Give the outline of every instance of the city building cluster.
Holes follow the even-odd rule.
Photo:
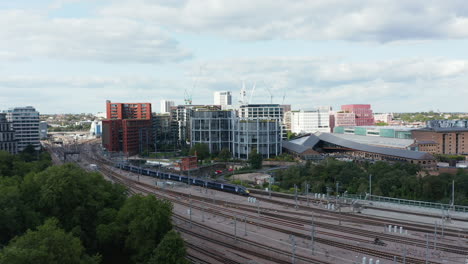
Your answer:
[[[174,101],[162,100],[160,113],[151,113],[151,103],[115,103],[106,101],[107,119],[102,122],[102,144],[109,152],[118,152],[128,156],[146,152],[173,151],[201,144],[207,145],[209,152],[216,155],[223,150],[228,150],[233,158],[248,159],[251,152],[256,151],[266,158],[271,158],[286,152],[303,159],[314,159],[334,155],[365,160],[385,160],[395,162],[407,162],[419,164],[426,168],[434,168],[436,164],[433,154],[468,155],[468,123],[462,120],[454,121],[430,121],[425,128],[413,128],[396,125],[392,113],[374,114],[370,104],[358,104],[342,105],[340,111],[335,111],[329,106],[322,106],[310,109],[291,110],[291,105],[269,104],[251,104],[242,99],[239,106],[233,105],[231,92],[226,91],[214,92],[214,105],[194,105],[189,103],[175,106]]]

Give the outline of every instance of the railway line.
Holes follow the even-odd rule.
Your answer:
[[[342,220],[351,222],[376,226],[391,225],[404,226],[406,230],[427,233],[432,233],[434,230],[434,226],[407,221],[403,221],[399,220],[379,217],[366,215],[366,216],[357,214],[341,213]],[[261,191],[249,189],[251,195],[261,201],[272,203],[287,207],[295,208],[294,198],[286,194],[272,193],[272,197],[284,198],[292,201],[284,201],[267,198],[268,194]],[[459,230],[448,227],[444,227],[444,236],[451,237],[468,237],[468,230]],[[300,204],[296,206],[302,210],[311,210],[319,212],[322,214],[338,217],[338,212],[331,211],[326,209],[318,208],[314,208]],[[317,204],[324,201],[317,199],[310,198],[308,202]],[[414,215],[434,217],[434,215],[422,214],[412,214]],[[459,220],[464,222],[468,221],[467,219],[455,218],[451,220]],[[301,197],[301,201],[306,201],[307,198]],[[331,200],[330,203],[334,203]],[[387,212],[387,209],[383,210]],[[440,218],[436,219],[440,221]],[[286,197],[282,195],[287,195]]]
[[[393,253],[361,246],[352,245],[334,240],[324,238],[316,237],[314,242],[358,253],[368,256],[374,256],[382,259],[393,260],[395,259],[395,254]],[[248,221],[257,226],[282,233],[293,235],[299,238],[310,240],[312,237],[302,232],[294,231],[288,229],[279,227],[268,224],[261,223],[260,221],[255,221],[251,215]],[[192,205],[175,198],[169,198],[171,202],[177,203],[183,206],[199,210],[206,210],[200,206]],[[143,186],[146,191],[145,192],[153,194],[154,193],[147,189],[151,189],[160,192],[159,188],[146,184],[133,181],[134,184]],[[405,258],[406,263],[426,263],[423,259],[407,256]],[[223,212],[206,211],[210,213],[214,213],[218,216],[227,217],[233,217],[232,212],[226,212],[224,209]],[[181,194],[167,189],[161,192],[170,193],[173,195],[180,195],[181,198],[188,198],[186,194]],[[348,237],[343,235],[334,235],[342,240],[348,239]],[[397,261],[403,262],[403,256],[400,256]],[[428,263],[439,263],[441,262],[429,261]],[[261,219],[262,221],[267,221],[270,219]],[[163,199],[167,199],[167,196],[162,196]],[[315,263],[310,260],[306,263]],[[191,196],[191,200],[195,198],[195,196]],[[131,187],[135,189],[135,186]],[[280,224],[284,224],[284,222]]]
[[[114,171],[107,161],[99,157],[88,156],[87,159],[94,163],[99,164],[99,168],[104,175],[114,181],[127,186],[132,193],[140,193],[153,194],[162,199],[166,199],[179,206],[196,210],[228,219],[237,216],[248,218],[247,224],[282,234],[293,235],[306,241],[311,241],[310,230],[312,226],[311,219],[313,213],[317,237],[314,238],[315,243],[339,249],[354,254],[378,258],[382,260],[395,261],[402,264],[405,257],[405,263],[426,263],[424,258],[415,256],[403,256],[402,252],[390,252],[384,247],[379,248],[372,244],[372,238],[378,236],[388,242],[397,243],[424,249],[426,241],[415,237],[403,236],[335,224],[330,222],[338,220],[338,213],[314,207],[300,205],[297,210],[283,210],[244,204],[195,195],[191,195],[177,191],[157,187],[125,177]],[[266,254],[256,258],[267,259],[271,255],[276,255],[277,259],[268,261],[279,263],[291,263],[291,251],[278,252],[275,248],[251,241],[247,239],[252,244],[250,248],[260,249],[263,245]],[[386,219],[367,219],[362,216],[342,213],[341,216],[343,223],[352,223],[380,227],[384,224],[399,223]],[[209,230],[211,235],[218,234],[220,239],[210,242],[218,246],[224,243],[233,244],[225,241],[233,240],[232,234],[221,231],[200,223],[190,222],[196,227],[203,230]],[[187,242],[188,252],[195,251],[215,261],[226,263],[236,263],[237,260],[223,256],[216,256],[216,251],[205,252],[197,245]],[[455,254],[466,255],[467,247],[449,244],[450,241],[438,241],[436,250]],[[291,202],[266,198],[256,193],[255,196],[263,204],[270,204],[293,208],[295,204]],[[432,232],[431,228],[423,224],[412,224],[411,229],[406,221],[403,225],[409,230],[416,232]],[[178,230],[186,236],[195,238],[204,234],[193,235],[194,229],[189,230],[184,226],[177,225]],[[297,254],[296,258],[304,257],[304,263],[331,263],[317,258],[313,258]],[[445,235],[449,237],[456,237],[457,230],[447,228]],[[184,222],[188,221],[188,216],[174,214],[174,218]],[[191,261],[198,263],[204,263],[194,254],[190,254]],[[255,257],[254,252],[247,254],[245,249],[241,249],[243,253]],[[431,260],[427,263],[442,263],[435,260]],[[214,238],[205,238],[206,242]],[[238,247],[230,250],[239,251]],[[238,221],[242,223],[242,218]],[[242,243],[246,243],[243,239]]]

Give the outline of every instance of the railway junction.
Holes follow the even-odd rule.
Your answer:
[[[131,194],[155,195],[159,198],[171,201],[173,205],[173,223],[186,241],[188,257],[192,263],[358,263],[373,264],[396,263],[468,263],[468,213],[439,210],[429,210],[408,206],[384,206],[378,202],[370,203],[348,198],[326,197],[322,194],[292,195],[254,190],[250,190],[249,197],[152,177],[118,169],[112,162],[99,155],[98,145],[93,142],[87,142],[80,145],[79,159],[72,156],[68,161],[76,162],[85,169],[90,169],[90,164],[96,164],[96,168],[109,180],[126,185]],[[60,163],[63,149],[59,147],[49,146],[54,162]]]

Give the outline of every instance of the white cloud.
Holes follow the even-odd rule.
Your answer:
[[[94,111],[103,111],[105,100],[129,102],[146,101],[152,102],[154,110],[158,109],[160,99],[171,99],[182,105],[184,92],[196,83],[192,92],[194,104],[212,104],[212,92],[219,90],[232,90],[236,103],[243,80],[249,91],[256,82],[256,88],[251,103],[270,103],[269,89],[273,95],[273,103],[283,103],[292,104],[294,109],[306,109],[322,105],[338,106],[350,103],[371,103],[376,111],[383,112],[420,111],[440,109],[442,111],[466,111],[466,98],[468,98],[468,61],[437,58],[425,59],[416,58],[366,63],[346,63],[334,58],[315,58],[271,57],[269,58],[257,58],[231,59],[185,63],[186,74],[176,79],[163,79],[148,75],[90,76],[60,76],[0,75],[0,103],[5,107],[21,105],[35,105],[40,111],[49,113]]]
[[[154,63],[180,61],[192,56],[189,51],[180,47],[179,43],[170,37],[159,27],[149,23],[145,23],[130,19],[109,17],[105,18],[81,18],[77,19],[67,18],[49,18],[45,14],[20,10],[0,10],[0,50],[0,59],[30,59],[39,57],[61,59],[84,60],[107,62],[123,62]]]
[[[309,39],[314,40],[335,39],[357,41],[370,41],[385,42],[405,40],[464,38],[468,38],[468,6],[464,0],[431,1],[423,0],[383,0],[379,1],[369,0],[352,1],[344,0],[279,0],[275,1],[263,0],[240,0],[234,1],[208,0],[150,1],[144,0],[124,0],[102,8],[100,13],[106,16],[123,16],[131,18],[145,19],[180,31],[203,33],[212,32],[232,38],[249,40],[268,39]]]

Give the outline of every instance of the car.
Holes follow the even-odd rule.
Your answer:
[[[215,173],[217,175],[222,173],[224,171],[220,170],[216,170]]]

